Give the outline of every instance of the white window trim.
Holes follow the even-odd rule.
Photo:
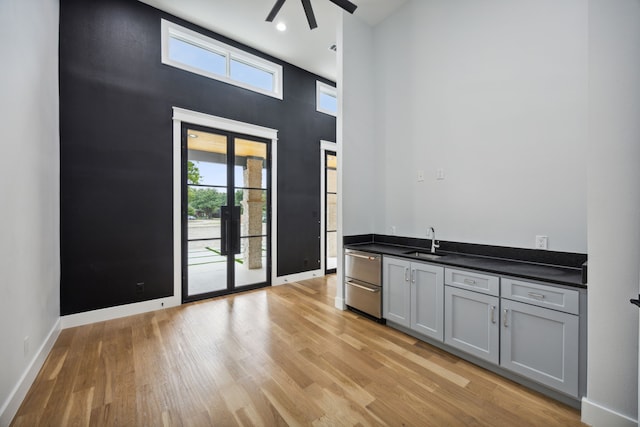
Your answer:
[[[337,88],[316,80],[316,110],[318,111],[332,116],[337,117],[337,110],[336,112],[322,108],[320,102],[321,94],[326,94],[336,98],[337,100]]]
[[[283,100],[283,70],[282,66],[246,52],[166,20],[161,19],[161,60],[164,64],[249,90]],[[175,38],[226,57],[226,77],[170,59],[169,44],[170,38]],[[274,75],[274,87],[272,91],[265,90],[230,78],[230,60],[238,61]]]

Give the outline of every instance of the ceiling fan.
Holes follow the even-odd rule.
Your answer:
[[[317,28],[317,24],[313,10],[311,4],[311,0],[301,0],[307,19],[310,29]],[[350,13],[353,14],[357,7],[358,6],[347,0],[328,0]],[[271,22],[273,21],[283,5],[286,0],[276,0],[276,2],[266,19],[266,21]]]

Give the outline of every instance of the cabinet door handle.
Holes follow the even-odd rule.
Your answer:
[[[528,292],[528,296],[535,299],[542,300],[545,298],[545,295],[543,294],[531,292]]]
[[[496,323],[495,316],[495,311],[496,307],[495,306],[491,306],[490,309],[491,316],[490,319],[491,319],[491,323],[495,324]]]
[[[476,281],[474,280],[465,278],[463,281],[464,283],[468,285],[472,285],[474,286],[476,285]]]
[[[416,270],[414,269],[412,269],[411,272],[411,282],[414,283],[415,283],[416,277],[415,279],[416,274]]]
[[[508,327],[508,309],[504,309],[503,312],[503,323],[504,327]]]
[[[405,281],[409,282],[409,269],[407,266],[405,269]]]

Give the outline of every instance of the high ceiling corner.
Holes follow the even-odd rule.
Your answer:
[[[286,1],[273,23],[265,21],[276,0],[182,0],[178,3],[174,0],[139,0],[144,3],[259,50],[330,80],[337,81],[337,66],[336,53],[329,48],[336,43],[337,28],[342,10],[328,0],[312,0],[312,4],[319,28],[310,30],[300,0]],[[408,0],[352,0],[358,7],[354,15],[374,27]],[[281,22],[285,23],[288,29],[283,32],[277,30],[276,25]]]

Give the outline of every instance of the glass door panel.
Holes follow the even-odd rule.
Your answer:
[[[227,257],[221,255],[220,240],[211,240],[209,241],[189,241],[188,246],[188,289],[189,295],[196,295],[227,289]]]
[[[227,150],[227,139],[225,135],[194,129],[187,129],[187,169],[186,173],[187,187],[187,266],[188,295],[203,294],[227,288],[228,275],[226,258],[223,254],[221,207],[227,204],[227,189],[228,185],[227,166],[228,161]]]
[[[337,203],[338,199],[337,192],[337,158],[336,153],[327,151],[325,155],[325,188],[326,190],[325,197],[325,274],[336,272],[338,243],[337,238]]]
[[[260,237],[241,238],[241,254],[236,256],[235,268],[236,286],[244,286],[266,281],[266,238]]]
[[[241,261],[234,263],[235,269],[236,285],[240,286],[267,281],[266,243],[267,229],[266,225],[267,221],[267,147],[265,143],[235,137],[234,143],[235,163],[234,167],[235,175],[234,183],[235,201],[236,205],[240,207],[240,253]]]

